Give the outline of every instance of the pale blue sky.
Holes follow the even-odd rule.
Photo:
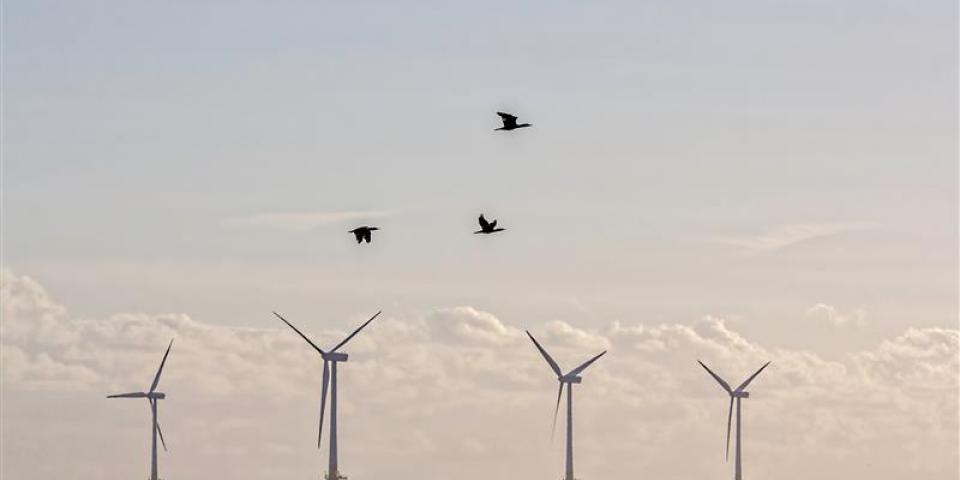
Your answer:
[[[553,2],[171,2],[161,6],[127,2],[6,2],[4,31],[5,163],[5,263],[18,272],[36,276],[77,313],[96,315],[128,310],[185,312],[215,323],[262,325],[271,309],[289,310],[294,317],[340,319],[379,308],[413,311],[440,306],[474,305],[519,322],[557,318],[588,326],[616,320],[679,321],[716,313],[736,316],[762,337],[807,345],[795,328],[817,302],[869,313],[868,328],[848,340],[868,343],[910,325],[950,325],[957,318],[956,3],[930,2]],[[345,231],[361,221],[341,221],[302,231],[231,228],[230,220],[271,213],[388,211],[369,221],[384,227],[370,247],[357,247]],[[763,252],[726,241],[772,235],[797,224],[825,233]],[[510,134],[495,133],[497,108],[515,111],[535,127]],[[496,239],[470,236],[481,210],[509,229]]]

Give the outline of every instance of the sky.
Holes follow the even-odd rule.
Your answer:
[[[7,0],[2,11],[2,318],[0,322],[0,477],[114,479],[148,475],[148,410],[104,395],[146,387],[169,339],[176,338],[163,382],[162,422],[171,450],[160,457],[163,478],[317,478],[327,455],[314,447],[320,372],[318,358],[270,313],[275,310],[330,345],[379,309],[385,314],[351,344],[351,361],[342,368],[342,468],[352,479],[562,475],[562,444],[549,438],[555,380],[522,331],[531,329],[567,368],[607,349],[576,390],[577,477],[728,478],[733,473],[722,457],[726,398],[695,361],[708,361],[732,383],[772,360],[745,402],[745,476],[774,478],[955,479],[960,474],[958,428],[958,11],[952,1],[658,2],[298,2],[71,2]],[[496,133],[498,109],[513,112],[533,128]],[[472,235],[481,212],[508,230],[494,236]],[[347,231],[361,224],[378,225],[371,244],[358,246]]]

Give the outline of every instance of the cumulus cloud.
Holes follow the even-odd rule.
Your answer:
[[[752,397],[744,405],[746,465],[752,476],[792,480],[814,475],[827,479],[916,477],[953,480],[958,474],[958,330],[946,328],[912,328],[869,349],[831,359],[808,351],[761,345],[715,316],[686,323],[613,322],[599,329],[583,329],[561,322],[547,322],[530,328],[564,367],[570,368],[606,348],[611,352],[589,369],[576,389],[578,473],[588,478],[626,479],[644,475],[671,478],[724,478],[730,473],[722,460],[726,399],[723,392],[695,363],[699,357],[732,383],[738,383],[769,359],[774,362],[751,386]],[[256,329],[219,325],[178,314],[121,313],[103,318],[77,318],[29,277],[2,270],[0,339],[4,437],[18,439],[2,443],[4,478],[52,478],[67,470],[76,478],[117,478],[142,474],[146,467],[147,408],[132,401],[103,399],[109,393],[147,388],[168,340],[176,338],[160,387],[169,395],[160,408],[170,452],[160,459],[165,478],[220,476],[245,479],[314,477],[323,471],[323,458],[315,448],[320,362],[315,352],[284,326]],[[561,442],[548,442],[556,380],[520,329],[490,312],[462,305],[398,318],[386,313],[346,347],[351,359],[340,368],[341,464],[353,478],[485,478],[490,476],[545,477],[561,474]],[[320,344],[334,344],[365,317],[359,313],[353,322],[335,326],[299,325]]]
[[[844,233],[881,228],[878,224],[866,222],[845,222],[847,223],[793,224],[782,225],[757,235],[735,236],[720,237],[715,239],[717,242],[759,251],[774,251],[809,240],[833,236]]]
[[[369,220],[386,216],[390,212],[379,211],[348,211],[326,212],[278,212],[260,213],[247,216],[226,219],[222,222],[223,226],[230,228],[259,229],[269,229],[293,231],[305,231],[325,225],[362,220]]]

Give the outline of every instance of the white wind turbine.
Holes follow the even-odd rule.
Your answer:
[[[769,361],[758,370],[735,389],[731,389],[730,385],[706,366],[704,363],[698,360],[698,362],[721,386],[730,395],[730,404],[728,412],[728,420],[726,442],[726,455],[727,461],[729,456],[729,448],[732,416],[735,400],[736,406],[736,434],[735,457],[735,480],[741,480],[742,476],[741,445],[741,398],[749,398],[749,392],[744,390],[750,383],[755,378],[771,363]]]
[[[289,322],[277,313],[273,312],[276,316],[291,328],[320,354],[323,360],[323,372],[318,441],[318,449],[320,446],[328,387],[330,385],[331,395],[331,408],[330,441],[327,480],[339,480],[348,478],[340,475],[338,468],[337,452],[337,363],[347,361],[348,355],[337,351],[377,317],[382,312],[378,312],[338,344],[328,351],[322,350],[307,337]]]
[[[564,375],[556,362],[528,331],[526,332],[557,377],[559,388],[553,424],[555,430],[556,420],[564,387],[567,384],[566,437],[566,452],[565,475],[564,480],[574,480],[573,463],[573,414],[572,385],[581,383],[580,373],[607,352],[605,351],[597,355]]]
[[[149,480],[158,480],[157,447],[157,439],[158,435],[165,451],[166,447],[157,417],[157,401],[166,397],[165,393],[156,391],[165,362],[172,346],[173,339],[171,340],[161,362],[152,384],[148,392],[138,392],[110,395],[106,398],[144,398],[148,399],[152,414],[151,476]]]

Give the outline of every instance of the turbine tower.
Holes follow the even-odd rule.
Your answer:
[[[565,480],[575,480],[573,468],[573,412],[572,385],[581,383],[582,379],[579,374],[607,352],[605,351],[597,355],[564,375],[556,362],[527,330],[527,334],[557,377],[559,384],[558,396],[554,414],[553,429],[555,430],[557,416],[565,384],[567,386],[566,411],[566,433]]]
[[[704,363],[698,360],[698,363],[713,377],[730,396],[730,401],[728,413],[728,418],[726,442],[726,460],[729,460],[729,450],[731,427],[734,405],[736,402],[736,434],[735,457],[735,480],[741,480],[742,476],[741,443],[741,399],[745,398],[749,398],[749,392],[743,390],[771,363],[769,361],[758,370],[735,389],[731,389],[730,385],[706,366]]]
[[[328,387],[331,392],[331,412],[329,458],[328,471],[325,478],[329,480],[339,480],[348,478],[340,475],[337,460],[337,363],[347,361],[348,355],[337,351],[377,317],[382,312],[378,311],[375,315],[364,323],[338,344],[328,351],[324,351],[278,313],[272,312],[276,316],[290,327],[319,353],[323,360],[323,371],[321,401],[318,440],[318,450],[320,447]]]
[[[145,392],[136,392],[110,395],[106,398],[145,398],[148,400],[152,414],[152,422],[151,469],[151,473],[150,480],[158,480],[157,445],[157,440],[158,434],[164,451],[167,450],[160,426],[158,422],[157,401],[165,398],[165,393],[156,391],[165,362],[172,346],[173,339],[171,340],[161,362],[149,391]]]

